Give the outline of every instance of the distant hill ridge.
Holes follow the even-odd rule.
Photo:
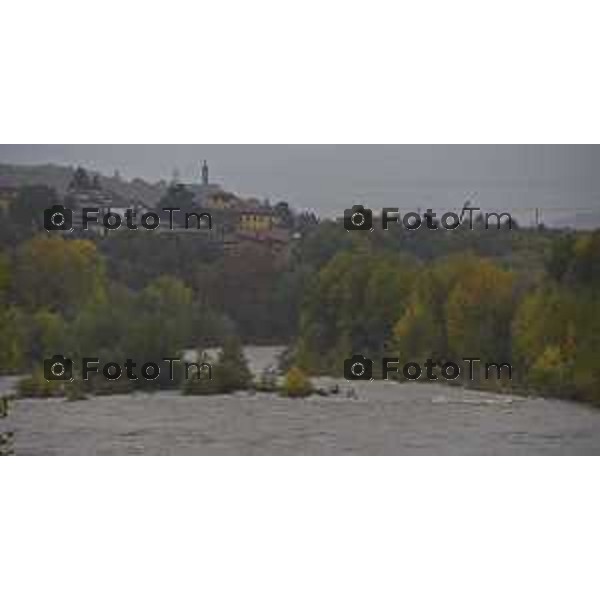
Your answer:
[[[70,167],[51,164],[41,165],[22,165],[0,164],[0,187],[18,187],[28,185],[46,185],[55,189],[61,196],[66,192],[76,167]],[[156,183],[151,183],[138,178],[129,181],[118,176],[108,177],[99,172],[88,170],[91,175],[98,175],[102,188],[130,200],[142,201],[149,205],[156,205],[167,190],[168,184],[163,181]]]

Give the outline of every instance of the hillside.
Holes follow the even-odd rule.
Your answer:
[[[75,168],[49,164],[29,166],[20,165],[0,164],[0,187],[17,187],[25,185],[45,185],[55,188],[61,196],[67,189],[68,185],[72,178]],[[103,188],[111,191],[124,198],[142,201],[150,205],[156,205],[167,189],[166,181],[153,184],[137,178],[129,181],[117,176],[107,177],[101,173],[97,173]],[[91,170],[90,174],[97,174]]]

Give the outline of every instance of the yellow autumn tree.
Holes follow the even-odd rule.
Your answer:
[[[39,236],[26,242],[18,249],[15,270],[15,288],[19,304],[33,311],[43,308],[63,313],[70,313],[102,292],[104,284],[104,264],[93,242],[85,240],[70,240],[59,237]]]
[[[463,271],[449,294],[446,312],[446,324],[450,354],[455,358],[471,356],[485,360],[502,361],[510,359],[511,349],[510,331],[513,311],[514,275],[485,259],[479,259]]]

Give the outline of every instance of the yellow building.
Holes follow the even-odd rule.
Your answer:
[[[239,225],[240,230],[245,231],[251,231],[255,232],[271,230],[278,225],[278,218],[271,209],[264,207],[254,207],[241,210],[240,212]]]
[[[205,198],[202,202],[202,207],[208,210],[225,211],[238,209],[240,202],[233,194],[222,192],[220,193],[215,193]]]

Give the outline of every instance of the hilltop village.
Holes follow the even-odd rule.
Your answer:
[[[318,224],[315,215],[294,213],[286,202],[279,202],[273,205],[267,200],[262,201],[255,198],[243,198],[210,181],[208,164],[205,160],[200,168],[200,183],[183,183],[174,179],[158,204],[154,206],[139,200],[128,200],[109,190],[103,188],[97,176],[90,177],[84,169],[77,168],[65,197],[65,205],[71,208],[81,219],[82,209],[94,207],[102,211],[123,214],[130,209],[139,213],[177,207],[182,211],[178,216],[175,212],[173,229],[163,228],[157,231],[162,235],[204,235],[211,241],[230,249],[248,245],[258,245],[266,247],[277,253],[285,250],[292,241],[299,239],[307,226]],[[195,212],[210,213],[213,227],[199,231],[195,228],[187,228],[181,220],[185,212]],[[92,231],[92,235],[106,235],[106,229],[99,227]]]
[[[115,213],[124,216],[129,209],[139,214],[155,211],[167,219],[169,217],[160,209],[176,207],[181,209],[180,219],[187,212],[202,212],[211,214],[212,228],[199,231],[195,228],[189,229],[174,216],[174,229],[160,228],[157,233],[167,236],[202,235],[206,240],[228,251],[242,251],[249,246],[267,248],[276,254],[285,253],[291,243],[300,239],[306,230],[319,224],[317,217],[311,213],[296,213],[283,201],[272,204],[267,200],[244,198],[225,189],[220,185],[211,181],[208,163],[204,160],[198,171],[198,178],[196,182],[183,183],[175,176],[171,182],[158,184],[149,194],[144,194],[141,180],[136,187],[126,185],[117,173],[112,179],[90,173],[80,166],[73,171],[69,181],[47,203],[49,207],[54,200],[73,210],[73,223],[75,231],[68,235],[86,237],[102,237],[108,235],[119,235],[121,231],[110,233],[104,227],[90,225],[89,231],[83,232],[81,225],[82,209],[89,208],[99,209],[100,214]],[[7,182],[0,181],[0,212],[6,214],[10,213],[22,187],[17,185],[1,185]],[[161,188],[160,200],[156,203],[156,188]]]

